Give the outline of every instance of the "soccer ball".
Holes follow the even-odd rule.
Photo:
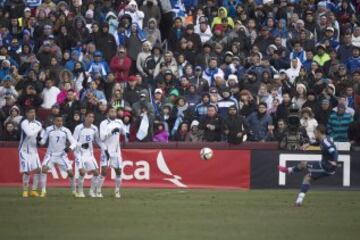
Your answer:
[[[208,160],[212,158],[213,156],[213,150],[207,147],[205,147],[200,150],[200,155],[201,159],[206,160]]]

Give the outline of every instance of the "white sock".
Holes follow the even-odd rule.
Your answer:
[[[120,191],[121,183],[121,175],[116,175],[115,182],[115,192],[119,192]]]
[[[296,204],[302,204],[302,203],[304,199],[306,194],[302,192],[301,191],[298,195],[297,199],[296,200]]]
[[[75,178],[73,177],[69,177],[70,188],[72,192],[75,192],[76,190]]]
[[[41,176],[40,184],[42,188],[42,191],[45,192],[46,192],[47,178],[47,173],[42,173]]]
[[[84,176],[82,176],[80,175],[78,179],[78,191],[79,193],[83,193],[83,188],[84,180]]]
[[[38,189],[39,181],[40,183],[40,178],[41,174],[34,174],[33,177],[33,181],[32,190],[35,191]]]
[[[28,191],[29,185],[30,176],[27,174],[23,174],[22,178],[23,184],[23,191]]]
[[[98,180],[98,176],[93,176],[91,180],[91,185],[90,190],[94,192],[96,191],[97,184]]]
[[[97,193],[101,193],[102,188],[105,178],[105,177],[101,175],[99,176],[98,176],[97,191]]]
[[[289,167],[288,169],[288,173],[291,174],[293,171],[293,167]]]

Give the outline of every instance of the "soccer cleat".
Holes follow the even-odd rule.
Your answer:
[[[279,166],[278,165],[278,170],[281,172],[285,173],[289,173],[289,171],[287,167]]]
[[[76,193],[75,197],[78,198],[85,198],[85,194],[82,192],[78,193]]]
[[[77,196],[77,192],[76,191],[72,191],[72,194],[75,198]]]
[[[24,198],[28,198],[29,196],[29,195],[28,191],[23,191],[22,196]]]
[[[97,192],[96,195],[97,198],[103,198],[103,194],[101,192]]]
[[[37,191],[33,190],[32,190],[30,194],[31,197],[40,197],[39,193]]]
[[[89,192],[89,196],[93,198],[96,198],[97,196],[94,191],[90,190]]]
[[[42,196],[42,198],[46,197],[47,193],[46,191],[42,191],[40,195],[41,198]]]
[[[302,205],[302,203],[299,203],[295,202],[294,205],[295,208],[301,207]]]
[[[121,198],[121,195],[119,191],[115,192],[115,198],[119,198],[117,199]]]

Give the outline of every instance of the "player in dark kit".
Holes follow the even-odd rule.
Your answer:
[[[303,201],[308,190],[309,190],[311,181],[330,176],[335,174],[337,166],[338,156],[338,152],[334,143],[326,134],[326,128],[322,125],[318,125],[314,132],[316,139],[319,141],[321,150],[322,158],[320,162],[308,162],[304,161],[300,162],[297,166],[293,167],[278,166],[279,171],[290,174],[307,170],[307,174],[305,175],[297,198],[295,204],[298,207],[302,205]]]

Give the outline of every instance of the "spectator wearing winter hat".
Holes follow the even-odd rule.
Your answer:
[[[118,82],[124,82],[128,81],[129,72],[131,68],[132,63],[131,59],[127,56],[126,48],[120,45],[117,51],[117,54],[111,59],[110,66],[111,71],[115,74],[116,80]]]
[[[135,0],[131,0],[125,8],[119,12],[118,16],[119,18],[122,16],[127,15],[131,16],[132,22],[137,24],[140,28],[141,30],[143,27],[143,21],[145,16],[143,11],[139,10],[138,7],[137,3]]]
[[[4,106],[6,102],[6,99],[4,98],[8,97],[13,96],[11,97],[17,98],[18,94],[12,82],[13,82],[13,78],[9,75],[8,75],[6,76],[5,76],[0,86],[0,108]]]
[[[109,64],[112,58],[112,57],[117,53],[113,50],[117,48],[117,45],[114,37],[113,34],[109,33],[109,24],[106,22],[102,24],[101,28],[101,32],[99,38],[98,37],[99,42],[98,43],[100,44],[96,44],[96,49],[102,52],[104,60]]]
[[[272,125],[273,125],[273,120],[271,116],[267,113],[267,104],[263,102],[262,102],[258,104],[258,109],[257,111],[250,114],[246,119],[247,124],[249,127],[249,140],[254,141],[264,141],[267,133],[268,131],[268,127]]]
[[[343,104],[339,104],[337,107],[337,112],[332,112],[329,118],[327,125],[327,130],[330,136],[336,141],[340,142],[344,142],[348,141],[348,131],[349,125],[353,122],[353,118],[350,114],[345,112],[346,108],[347,107]]]
[[[156,45],[160,45],[162,41],[161,38],[161,34],[159,29],[158,28],[158,23],[155,18],[150,18],[148,22],[146,27],[144,27],[144,33],[146,37],[147,41],[148,41],[151,43],[151,47],[153,47]]]
[[[12,106],[9,112],[9,115],[4,122],[4,126],[7,124],[5,123],[12,122],[14,125],[15,129],[18,129],[20,123],[23,117],[21,114],[20,109],[18,106],[14,105],[13,108]]]
[[[234,28],[234,22],[232,18],[230,17],[228,17],[228,10],[224,7],[220,7],[218,10],[218,16],[214,18],[212,23],[211,26],[213,28],[223,23],[223,20],[227,20],[227,22],[231,28]]]
[[[160,8],[158,5],[158,1],[156,0],[145,0],[140,8],[140,10],[144,13],[144,17],[143,22],[146,23],[150,23],[150,19],[154,19],[155,21],[155,23],[160,23],[161,17],[161,13]]]
[[[106,61],[103,60],[103,55],[100,51],[96,51],[94,54],[94,59],[90,64],[88,69],[87,72],[89,75],[90,73],[93,78],[96,78],[96,76],[106,77],[106,76],[109,72],[110,71],[109,66]]]
[[[190,142],[202,142],[203,140],[203,134],[204,134],[203,130],[199,129],[199,124],[200,124],[198,120],[193,120],[190,126],[190,130],[186,136],[185,139],[185,141]]]

